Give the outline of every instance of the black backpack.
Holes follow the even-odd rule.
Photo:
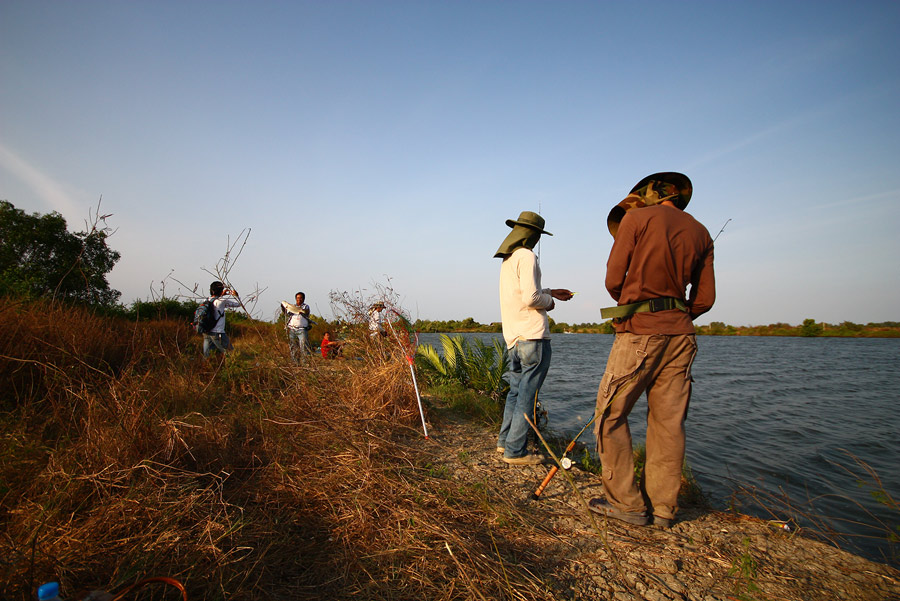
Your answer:
[[[211,332],[218,321],[219,317],[212,300],[208,299],[200,304],[195,311],[192,326],[196,332],[202,334]]]

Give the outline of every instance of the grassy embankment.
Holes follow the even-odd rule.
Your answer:
[[[556,584],[542,579],[548,568],[532,550],[541,546],[543,517],[498,495],[488,482],[456,481],[440,463],[448,451],[433,440],[424,441],[406,359],[392,339],[370,340],[361,322],[343,361],[318,360],[303,369],[291,366],[280,326],[247,321],[232,326],[236,350],[224,363],[198,361],[200,338],[180,319],[135,322],[57,306],[4,302],[0,315],[0,582],[4,600],[30,600],[41,581],[61,580],[66,599],[91,589],[117,591],[145,577],[168,576],[184,582],[191,599],[305,599],[357,597],[375,599],[544,599]],[[445,382],[431,389],[442,401],[427,402],[430,421],[440,424],[450,407],[486,422],[497,418],[485,397]],[[155,588],[139,598],[173,599],[172,590]]]
[[[174,577],[186,586],[191,599],[303,599],[336,598],[398,599],[543,598],[547,585],[538,581],[542,568],[523,551],[540,527],[539,521],[480,486],[453,481],[433,463],[437,447],[422,437],[416,400],[406,359],[391,339],[370,340],[363,325],[341,361],[316,360],[311,367],[292,367],[280,327],[247,321],[232,327],[236,351],[223,362],[198,360],[200,339],[182,320],[131,321],[58,306],[6,302],[0,312],[0,582],[4,599],[31,600],[38,584],[59,579],[66,599],[92,589],[116,591],[145,577]],[[158,588],[152,598],[174,598]],[[430,418],[440,420],[439,409],[432,408]]]

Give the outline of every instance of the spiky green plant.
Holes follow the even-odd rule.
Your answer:
[[[442,333],[440,337],[443,353],[439,353],[431,344],[420,345],[417,350],[417,363],[436,384],[444,384],[455,382],[466,384],[468,379],[465,372],[465,341],[462,337],[452,338]]]
[[[468,370],[468,365],[467,356],[470,352],[468,344],[466,340],[463,336],[449,336],[445,334],[440,335],[443,351],[443,359],[451,376],[465,385],[469,384],[470,376]]]
[[[502,377],[509,367],[508,351],[499,339],[493,339],[491,346],[476,338],[471,346],[469,341],[461,335],[453,336],[441,333],[440,338],[443,353],[439,353],[432,345],[420,345],[417,354],[418,364],[436,384],[444,384],[456,381],[466,387],[487,395],[497,401],[505,396],[508,385]]]
[[[490,346],[475,338],[473,348],[467,350],[465,357],[467,373],[469,377],[469,386],[475,389],[486,393],[496,400],[502,399],[508,389],[508,383],[502,378],[509,366],[508,351],[499,338],[493,338]]]

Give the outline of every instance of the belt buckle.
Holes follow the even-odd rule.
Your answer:
[[[650,306],[650,312],[656,312],[666,310],[669,308],[667,305],[669,303],[665,302],[669,299],[663,298],[654,298],[649,300]]]

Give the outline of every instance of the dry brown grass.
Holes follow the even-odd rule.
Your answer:
[[[540,524],[479,486],[453,481],[434,461],[435,448],[423,445],[416,401],[404,355],[390,340],[358,336],[346,359],[292,367],[277,329],[264,324],[242,324],[235,333],[236,350],[224,363],[198,361],[198,339],[183,324],[163,321],[135,323],[98,317],[86,311],[41,305],[9,305],[0,314],[0,459],[0,585],[7,599],[32,599],[37,584],[59,579],[66,599],[91,589],[117,590],[144,577],[169,576],[184,582],[191,599],[546,599],[533,537],[540,536]],[[137,598],[178,598],[171,590],[147,588]]]

